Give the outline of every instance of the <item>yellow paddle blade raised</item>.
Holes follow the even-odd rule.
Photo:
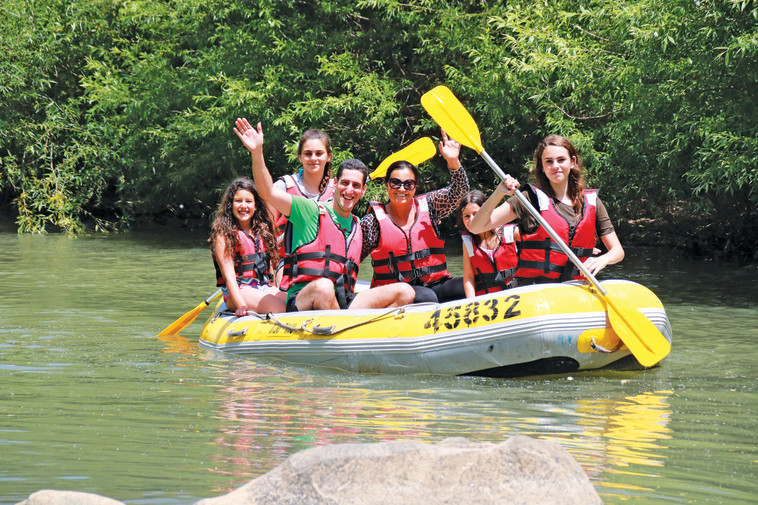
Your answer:
[[[599,283],[592,273],[587,270],[579,259],[522,193],[517,191],[515,195],[531,215],[535,218],[561,249],[605,299],[610,324],[619,337],[643,366],[650,367],[662,360],[670,351],[670,344],[663,334],[638,310],[614,299]],[[505,179],[505,174],[484,149],[481,142],[479,129],[473,118],[462,104],[447,87],[439,86],[422,95],[421,102],[423,107],[450,137],[476,151],[501,178]]]
[[[608,292],[604,297],[607,304],[607,311],[610,325],[640,364],[646,367],[652,367],[668,355],[671,349],[671,344],[652,322],[641,312],[637,308],[626,306],[615,298]]]
[[[421,99],[422,106],[447,134],[447,135],[463,145],[473,149],[478,153],[484,151],[478,126],[470,114],[449,88],[442,86],[437,86],[423,95]]]
[[[370,175],[371,180],[384,177],[389,166],[396,161],[406,161],[416,166],[434,156],[436,152],[435,145],[430,137],[424,137],[415,141],[401,150],[389,156],[381,162],[379,166]]]
[[[176,334],[191,324],[197,317],[210,303],[221,295],[222,292],[220,288],[212,295],[192,310],[186,313],[158,334],[158,336],[170,336]]]

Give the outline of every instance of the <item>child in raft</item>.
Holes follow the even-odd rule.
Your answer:
[[[516,241],[518,237],[518,230],[515,224],[507,224],[476,234],[470,233],[469,224],[486,199],[484,194],[478,190],[473,190],[468,192],[460,202],[458,220],[462,230],[463,254],[463,281],[466,298],[471,298],[482,294],[496,292],[517,286],[514,276],[518,260]]]
[[[217,283],[222,289],[223,296],[228,308],[238,316],[246,315],[248,311],[264,313],[285,311],[284,293],[272,285],[273,275],[272,264],[278,263],[278,253],[272,220],[266,205],[258,194],[253,181],[243,177],[233,181],[225,191],[212,226],[211,237],[213,261],[216,267]]]

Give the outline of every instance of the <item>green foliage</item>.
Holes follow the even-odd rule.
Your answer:
[[[471,0],[435,1],[360,0],[223,2],[219,0],[89,0],[85,2],[8,0],[0,8],[0,95],[4,103],[0,113],[0,204],[14,203],[20,231],[107,229],[137,220],[208,219],[225,184],[236,175],[249,174],[249,156],[231,131],[235,117],[263,123],[267,164],[275,176],[296,170],[296,143],[302,131],[313,126],[327,131],[333,139],[335,164],[350,156],[363,159],[370,167],[422,135],[439,136],[439,130],[419,105],[421,93],[442,82],[454,90],[477,120],[486,149],[508,172],[527,181],[531,154],[539,138],[552,132],[574,139],[584,158],[590,186],[598,187],[619,228],[643,218],[663,223],[682,216],[690,217],[684,235],[710,229],[705,247],[749,257],[754,254],[758,219],[758,96],[758,7],[754,1],[717,0],[557,1],[488,2]],[[462,155],[473,187],[494,187],[495,175],[469,150]],[[440,157],[421,167],[426,189],[433,189],[448,179]],[[369,195],[382,198],[378,186]]]

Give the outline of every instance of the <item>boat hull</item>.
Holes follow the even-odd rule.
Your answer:
[[[609,324],[604,299],[587,285],[566,283],[529,286],[442,304],[414,304],[398,309],[339,310],[236,317],[221,306],[206,322],[199,341],[202,346],[216,350],[328,367],[362,373],[463,375],[505,377],[561,373],[604,368],[615,363],[640,368]],[[672,329],[660,300],[647,288],[631,281],[604,281],[603,287],[630,310],[640,310],[670,342]]]

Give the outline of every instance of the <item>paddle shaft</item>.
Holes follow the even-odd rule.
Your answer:
[[[222,294],[222,289],[220,288],[207,298],[204,302],[206,306],[210,305],[210,303],[220,295]]]
[[[570,248],[552,228],[531,203],[528,198],[525,197],[521,191],[516,190],[514,194],[557,244],[562,250],[577,267],[604,296],[607,296],[607,291],[602,287],[594,276],[584,265],[581,261]],[[503,171],[484,149],[479,154],[497,174],[501,179],[505,180],[507,176]]]

